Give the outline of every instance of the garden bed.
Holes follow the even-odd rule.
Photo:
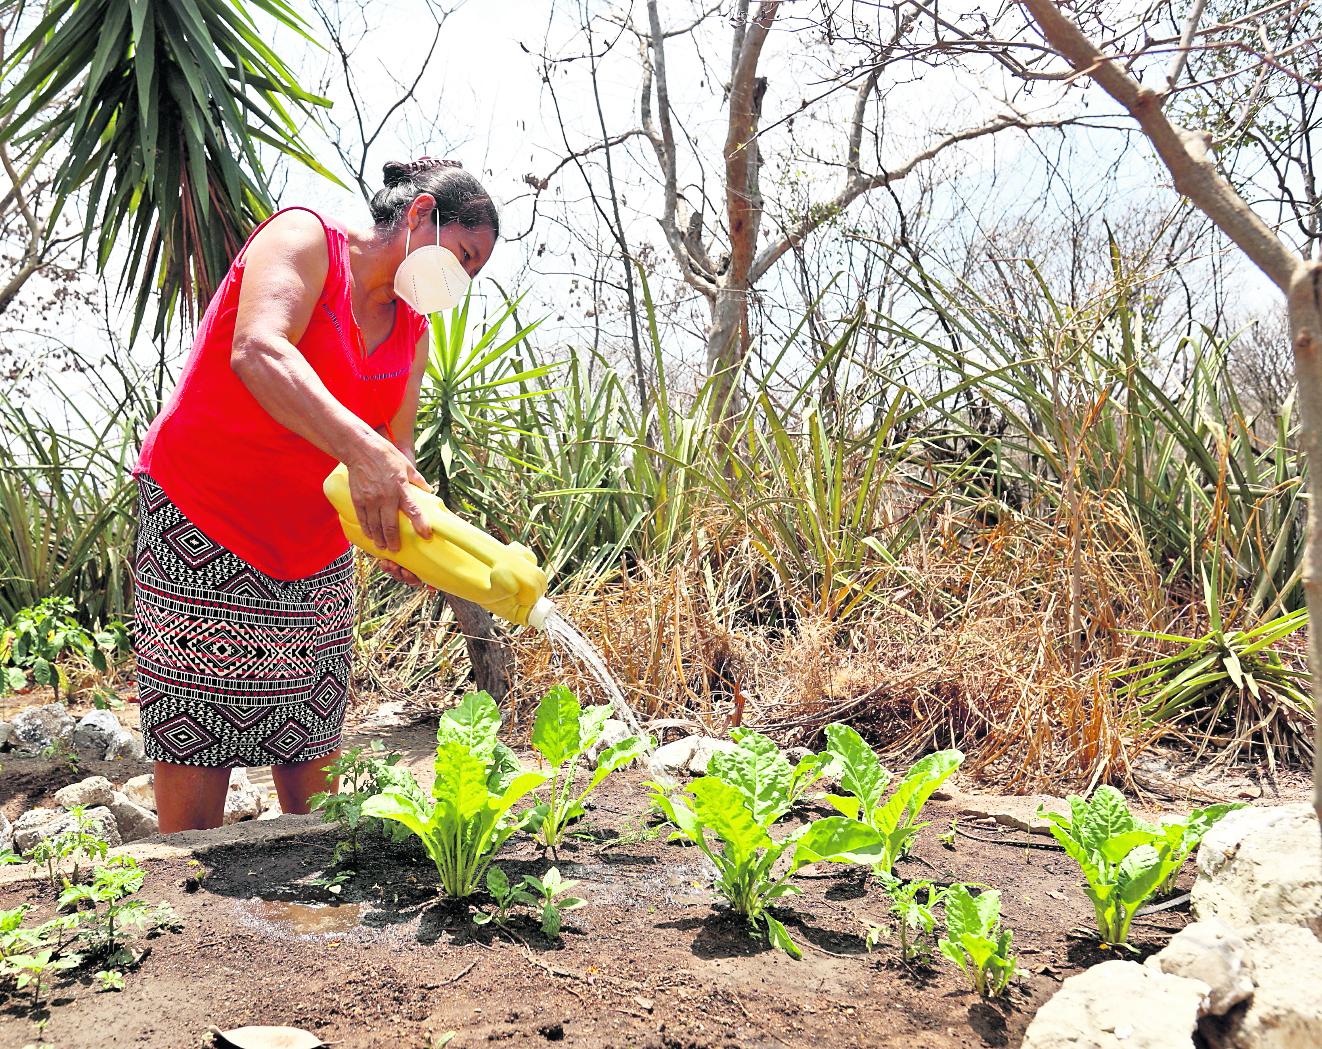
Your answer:
[[[525,1047],[551,1041],[582,1047],[849,1046],[943,1047],[1018,1046],[1033,1014],[1066,977],[1112,955],[1080,932],[1093,923],[1077,866],[1043,837],[961,819],[952,847],[940,841],[960,804],[932,801],[913,852],[896,866],[901,877],[988,884],[1000,889],[1003,915],[1026,973],[1003,999],[979,999],[952,964],[938,956],[933,968],[904,963],[894,939],[866,951],[865,927],[889,922],[877,882],[855,866],[810,870],[795,880],[804,892],[776,911],[805,952],[800,962],[749,936],[746,925],[712,904],[703,857],[695,848],[668,843],[640,819],[646,807],[642,773],[632,770],[613,777],[598,791],[578,836],[552,857],[522,835],[511,839],[497,861],[513,879],[557,865],[589,905],[566,915],[562,942],[549,945],[531,918],[516,918],[510,932],[471,923],[468,906],[437,897],[435,869],[415,838],[394,846],[371,838],[338,894],[308,882],[325,876],[336,837],[327,829],[263,824],[263,839],[193,848],[205,877],[186,852],[162,858],[159,838],[135,847],[147,874],[141,898],[171,903],[182,924],[141,944],[152,949],[119,992],[101,990],[85,971],[56,975],[41,1011],[32,1012],[27,994],[0,996],[0,1049],[30,1045],[196,1047],[208,1026],[289,1025],[306,1028],[339,1048],[429,1047],[434,1037],[455,1030],[454,1047],[504,1042]],[[1161,948],[1187,920],[1186,905],[1138,918],[1133,929],[1135,960]],[[30,902],[35,919],[53,914],[53,894],[42,881],[10,881],[0,887],[0,910]],[[1190,864],[1179,882],[1185,892],[1193,872]]]

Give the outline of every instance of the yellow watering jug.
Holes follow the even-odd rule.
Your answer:
[[[432,527],[432,539],[422,541],[405,514],[399,513],[401,550],[395,553],[380,548],[361,532],[350,496],[347,468],[341,464],[326,478],[322,489],[338,513],[345,536],[355,545],[374,556],[397,563],[431,586],[475,603],[506,620],[540,629],[555,606],[544,596],[548,583],[532,552],[519,543],[504,544],[450,512],[437,497],[419,488],[412,493]]]

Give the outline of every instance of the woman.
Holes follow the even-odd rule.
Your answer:
[[[404,512],[424,537],[431,532],[410,490],[427,486],[413,463],[413,428],[428,351],[427,313],[449,306],[488,260],[498,236],[498,217],[488,193],[455,162],[423,158],[410,164],[387,163],[383,188],[370,202],[374,227],[353,231],[300,207],[279,212],[255,231],[207,309],[177,388],[148,432],[137,466],[140,517],[135,570],[139,699],[146,752],[153,761],[161,832],[220,826],[231,767],[270,765],[283,811],[307,812],[309,795],[328,788],[326,767],[337,757],[347,697],[353,594],[352,554],[320,485],[337,461],[345,463],[360,527],[380,547],[399,550],[398,513]],[[390,562],[384,569],[405,583],[418,581]]]

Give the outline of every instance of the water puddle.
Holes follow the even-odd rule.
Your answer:
[[[570,861],[561,865],[563,875],[581,880],[584,892],[578,894],[588,896],[591,902],[634,908],[649,906],[660,900],[673,905],[690,906],[709,906],[714,899],[710,887],[714,871],[706,864],[675,864],[660,870],[649,869],[623,872],[606,863]]]
[[[244,902],[240,906],[251,918],[287,935],[306,936],[345,933],[357,927],[368,908],[366,903],[302,903],[276,899],[265,899],[258,897]]]

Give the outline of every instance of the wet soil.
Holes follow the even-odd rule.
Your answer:
[[[1025,975],[1003,999],[981,999],[952,964],[938,956],[931,966],[904,961],[893,938],[868,951],[863,938],[869,925],[889,924],[878,883],[858,867],[809,870],[777,913],[804,950],[802,961],[772,950],[712,899],[703,857],[691,847],[669,842],[640,818],[646,807],[641,773],[632,770],[608,780],[573,838],[552,856],[522,836],[512,838],[498,859],[512,879],[557,865],[589,905],[566,915],[562,939],[549,944],[532,918],[520,914],[506,930],[472,923],[471,910],[490,905],[482,896],[463,903],[439,898],[435,870],[417,843],[366,839],[356,859],[331,869],[334,831],[315,831],[259,845],[240,843],[209,849],[196,864],[182,858],[145,860],[144,900],[169,902],[181,925],[136,943],[147,954],[119,991],[103,991],[85,968],[58,975],[38,1010],[26,995],[0,989],[0,1049],[41,1046],[194,1048],[209,1026],[286,1025],[305,1028],[339,1049],[426,1048],[452,1030],[452,1046],[561,1044],[588,1049],[750,1047],[1016,1047],[1036,1010],[1067,976],[1114,955],[1080,932],[1093,921],[1077,867],[1046,839],[962,819],[952,844],[941,843],[958,803],[930,803],[932,821],[896,872],[904,877],[997,886]],[[1183,905],[1135,921],[1135,960],[1161,948],[1189,918]],[[54,914],[53,893],[32,880],[0,887],[0,910],[30,903],[34,920]],[[349,869],[337,892],[312,882]],[[1181,878],[1181,892],[1192,882],[1192,863]]]

